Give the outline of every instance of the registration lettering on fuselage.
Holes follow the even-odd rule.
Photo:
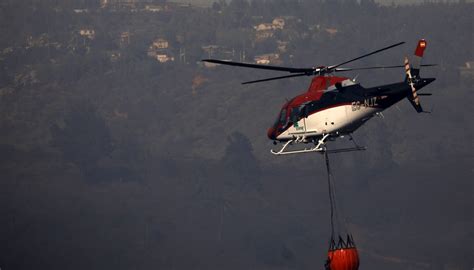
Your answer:
[[[378,106],[377,101],[377,97],[370,97],[372,98],[367,98],[362,101],[355,101],[351,103],[352,111],[356,111],[361,109],[361,107],[365,107],[366,108],[370,107],[374,107]]]

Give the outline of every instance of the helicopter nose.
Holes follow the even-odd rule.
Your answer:
[[[275,129],[274,127],[270,127],[267,131],[267,135],[269,139],[274,140],[276,139],[276,134]]]

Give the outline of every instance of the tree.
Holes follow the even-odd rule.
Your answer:
[[[64,119],[64,125],[60,126],[56,124],[51,127],[52,139],[52,145],[56,147],[61,151],[63,158],[77,165],[79,168],[87,173],[96,167],[97,161],[101,158],[110,154],[113,149],[112,139],[108,128],[105,122],[99,115],[94,106],[88,103],[82,103],[74,106]]]
[[[229,144],[226,149],[224,158],[223,158],[222,162],[227,173],[229,173],[239,179],[239,181],[241,188],[245,188],[246,186],[250,186],[260,191],[261,189],[261,183],[259,182],[260,170],[258,162],[253,153],[253,149],[249,139],[239,132],[234,132],[229,138]]]

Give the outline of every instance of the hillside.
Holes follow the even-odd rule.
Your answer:
[[[472,77],[461,75],[461,68],[474,59],[472,41],[472,3],[429,3],[417,6],[380,6],[369,1],[279,1],[249,2],[237,0],[208,7],[167,4],[152,6],[99,8],[96,2],[45,1],[6,1],[0,10],[0,126],[0,263],[2,269],[48,268],[53,269],[321,269],[325,260],[329,230],[329,216],[325,167],[320,155],[274,157],[269,152],[273,145],[266,135],[283,102],[307,89],[309,77],[244,86],[240,82],[281,74],[225,67],[207,67],[199,60],[210,57],[254,62],[264,55],[278,54],[277,65],[309,67],[334,64],[400,41],[408,42],[405,46],[357,62],[358,66],[402,64],[405,55],[411,54],[418,39],[426,38],[429,44],[424,62],[438,64],[433,68],[422,69],[422,75],[437,78],[425,91],[434,95],[421,100],[431,114],[416,114],[405,100],[383,113],[385,117],[372,119],[353,135],[359,143],[368,147],[368,151],[331,156],[340,202],[359,248],[363,269],[469,269],[474,265],[472,244],[474,240],[472,146],[474,141]],[[400,81],[405,77],[402,69],[344,74],[368,86]],[[259,33],[258,25],[274,27]]]

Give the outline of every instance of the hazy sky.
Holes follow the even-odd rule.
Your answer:
[[[391,3],[400,4],[417,4],[425,2],[441,2],[452,3],[459,2],[459,0],[376,0],[374,1],[383,4],[393,4]],[[171,0],[171,2],[181,2],[194,4],[199,5],[210,5],[214,2],[216,2],[216,0]],[[473,2],[474,0],[468,0],[465,2]]]
[[[199,8],[185,8],[176,12],[126,12],[122,10],[76,13],[62,9],[51,10],[47,4],[28,9],[22,1],[8,1],[9,5],[0,5],[0,195],[0,269],[88,269],[239,270],[243,269],[294,270],[321,270],[327,255],[330,221],[326,167],[321,155],[273,156],[269,150],[275,147],[265,134],[286,100],[304,92],[311,79],[307,77],[260,84],[240,85],[245,81],[280,75],[228,67],[204,68],[199,60],[207,56],[202,46],[215,44],[243,49],[251,56],[277,49],[277,41],[242,45],[242,40],[255,40],[252,20],[239,21],[239,11],[207,12]],[[340,213],[360,250],[361,270],[446,270],[471,269],[474,265],[474,169],[473,144],[474,140],[472,80],[460,78],[458,67],[473,59],[471,5],[437,5],[392,7],[352,6],[358,10],[331,7],[332,0],[327,0],[319,9],[299,9],[295,16],[302,18],[302,23],[289,23],[281,37],[289,42],[286,65],[297,67],[335,64],[400,41],[407,44],[357,62],[357,66],[402,64],[405,55],[411,55],[421,36],[429,42],[423,64],[439,64],[421,71],[422,77],[438,79],[421,90],[433,96],[421,96],[421,104],[432,114],[417,114],[406,99],[364,124],[353,136],[367,151],[330,155]],[[366,87],[404,81],[404,70],[394,70],[347,73]],[[169,40],[176,62],[161,64],[147,55],[150,44],[164,35]],[[315,24],[339,29],[335,36],[309,28]],[[286,15],[294,5],[288,9],[265,9],[269,18]],[[84,26],[94,29],[96,38],[90,40],[79,35]],[[349,140],[336,140],[329,147],[351,147]],[[72,9],[72,1],[54,1],[58,3]],[[186,49],[186,61],[178,58],[182,48]],[[126,32],[131,33],[129,42],[120,38]],[[305,0],[311,7],[314,0]]]

